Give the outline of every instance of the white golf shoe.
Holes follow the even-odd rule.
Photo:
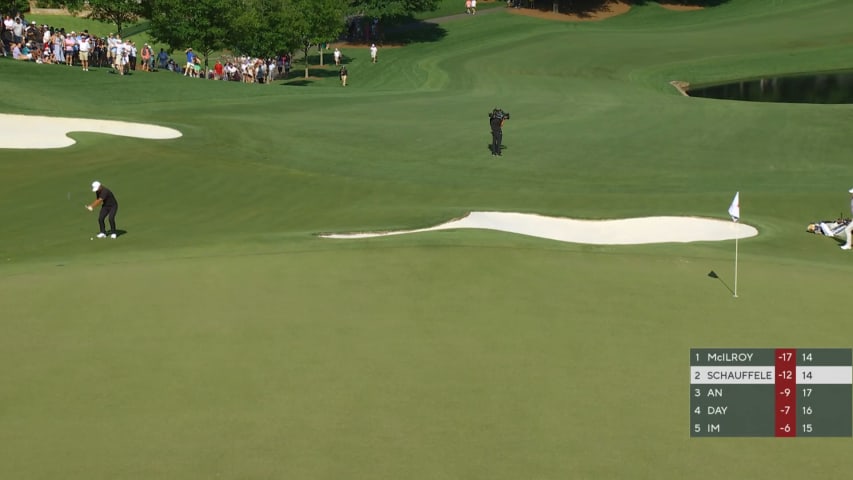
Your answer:
[[[100,238],[106,238],[106,234],[104,233],[100,233],[95,237]]]
[[[848,245],[842,245],[840,248],[843,250],[851,250],[852,247]]]
[[[117,238],[117,234],[116,233],[112,233],[110,236],[110,238],[115,239]]]

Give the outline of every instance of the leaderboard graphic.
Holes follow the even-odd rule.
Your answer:
[[[853,437],[853,349],[778,348],[774,349],[698,348],[690,350],[690,437]]]

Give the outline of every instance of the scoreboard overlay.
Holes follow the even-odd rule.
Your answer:
[[[853,349],[799,348],[698,348],[690,350],[690,437],[853,437]]]

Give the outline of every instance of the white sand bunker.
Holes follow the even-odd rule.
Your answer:
[[[43,149],[69,147],[76,142],[66,135],[70,132],[90,132],[149,139],[171,139],[181,137],[181,132],[174,129],[148,124],[106,120],[20,115],[0,114],[0,148],[15,149]]]
[[[649,217],[611,220],[580,220],[510,212],[472,212],[465,217],[427,228],[400,231],[335,234],[321,235],[325,238],[342,239],[354,239],[416,233],[430,231],[466,228],[495,230],[566,242],[602,245],[622,245],[676,242],[717,241],[758,236],[758,230],[751,226],[724,220],[693,217]]]

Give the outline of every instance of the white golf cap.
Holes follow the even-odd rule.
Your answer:
[[[849,191],[849,193],[853,193],[853,189],[852,187]]]
[[[101,183],[98,181],[94,181],[92,184],[92,191],[95,192],[101,187]]]

